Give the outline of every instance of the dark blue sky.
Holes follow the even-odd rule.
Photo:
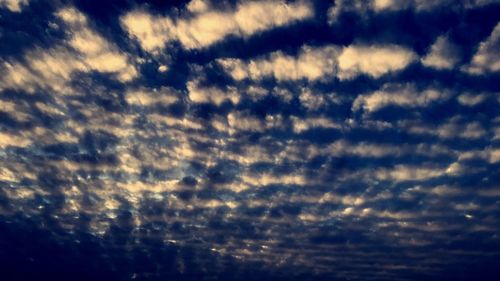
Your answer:
[[[500,0],[440,1],[401,0],[269,1],[66,1],[0,0],[0,280],[17,280],[497,280],[500,251]]]

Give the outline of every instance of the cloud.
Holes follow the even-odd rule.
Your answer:
[[[388,9],[400,9],[401,7],[395,3],[398,1],[390,0],[374,0],[372,5],[373,5],[374,10],[378,11]]]
[[[228,114],[227,118],[228,124],[233,130],[239,131],[262,132],[265,128],[262,120],[256,117],[251,115],[238,112],[233,112]]]
[[[391,169],[379,169],[374,172],[374,177],[379,180],[386,180],[399,182],[404,181],[420,181],[438,177],[442,176],[446,174],[447,168],[445,169],[440,168],[415,166],[403,165],[397,165]]]
[[[459,59],[457,47],[451,43],[447,37],[443,35],[438,37],[435,42],[431,45],[429,51],[421,60],[422,64],[427,67],[438,69],[452,69],[458,63]]]
[[[158,71],[162,73],[167,71],[168,69],[169,68],[165,65],[161,65],[158,67]]]
[[[22,10],[23,6],[28,5],[29,1],[30,0],[0,0],[0,7],[4,7],[8,9],[13,12],[19,12]]]
[[[268,77],[273,77],[279,80],[295,80],[302,79],[315,80],[325,78],[334,74],[338,48],[333,46],[328,46],[320,48],[316,48],[305,46],[301,48],[297,57],[287,55],[280,51],[274,52],[266,56],[248,61],[248,62],[237,59],[218,59],[219,64],[230,74],[233,79],[237,80],[241,80],[249,78],[253,80],[259,80]]]
[[[369,143],[364,142],[360,143],[352,144],[344,140],[340,140],[330,144],[329,144],[325,152],[329,154],[336,155],[355,155],[363,157],[386,157],[390,155],[394,156],[402,154],[402,149],[399,147],[381,144]]]
[[[346,0],[336,0],[332,6],[328,9],[328,19],[330,24],[337,22],[338,19],[341,14],[347,12],[356,12],[363,13],[367,12],[370,8],[370,3],[366,1],[360,1],[356,0],[352,1]]]
[[[192,13],[200,13],[204,12],[208,10],[210,5],[209,4],[207,0],[193,0],[189,2],[187,6],[187,10]]]
[[[239,103],[240,97],[235,88],[229,87],[226,89],[220,89],[213,86],[207,87],[200,85],[200,81],[195,80],[187,82],[188,95],[191,102],[196,103],[212,103],[218,106],[226,101],[230,101],[235,104]]]
[[[457,97],[458,102],[462,105],[472,107],[482,103],[483,102],[484,102],[487,97],[487,94],[482,93],[478,94],[467,93],[463,93]]]
[[[258,118],[248,112],[234,111],[227,114],[226,118],[215,118],[211,121],[211,125],[218,131],[232,135],[239,133],[252,132],[264,132],[267,130],[275,129],[284,130],[284,124],[283,119],[281,115],[266,115],[265,119]],[[262,159],[267,158],[262,155]]]
[[[15,89],[24,90],[31,93],[35,92],[36,88],[52,89],[58,92],[71,92],[67,87],[67,82],[71,80],[72,73],[76,71],[85,71],[86,68],[83,62],[76,59],[71,51],[66,48],[54,48],[47,51],[30,51],[24,56],[26,63],[18,62],[4,62],[3,72],[5,74],[0,81],[0,89]]]
[[[23,106],[12,101],[10,101],[0,100],[0,113],[6,113],[9,117],[14,119],[18,122],[25,122],[30,120],[31,118],[30,114],[26,113],[28,110],[26,106]]]
[[[463,67],[462,70],[467,72],[473,75],[481,75],[487,73],[500,71],[500,57],[499,53],[500,49],[500,23],[497,24],[488,38],[484,41],[480,43],[477,51],[472,58],[470,64]]]
[[[29,50],[16,56],[7,55],[0,63],[0,88],[20,90],[0,92],[0,215],[10,221],[8,228],[43,224],[50,241],[80,241],[77,248],[97,244],[97,251],[113,252],[117,245],[139,240],[126,257],[139,261],[160,255],[173,267],[154,266],[153,273],[129,268],[113,258],[105,257],[117,279],[160,279],[163,275],[177,279],[192,276],[208,279],[241,279],[241,272],[252,272],[255,279],[274,280],[255,273],[253,265],[272,273],[290,270],[292,277],[276,274],[284,279],[365,280],[367,275],[378,280],[422,279],[422,272],[431,279],[441,279],[433,273],[473,258],[485,262],[497,253],[481,251],[496,244],[499,187],[495,173],[500,162],[500,118],[495,110],[500,100],[490,75],[477,79],[452,73],[430,73],[419,68],[397,75],[385,75],[402,70],[414,61],[435,68],[446,64],[430,57],[448,57],[439,37],[425,49],[420,39],[413,45],[335,45],[348,39],[315,32],[300,34],[290,42],[276,42],[281,38],[253,38],[247,47],[266,46],[252,51],[259,55],[218,59],[227,47],[168,54],[168,66],[152,58],[134,58],[126,52],[112,39],[128,40],[127,35],[119,32],[108,38],[105,34],[119,27],[92,28],[102,22],[69,7],[54,14],[41,15],[48,25],[40,30],[50,47],[39,47],[35,38]],[[232,36],[246,38],[281,22],[277,19],[253,21],[266,13],[267,2],[207,1],[197,0],[165,12],[171,17],[143,13],[154,18],[144,26],[170,24],[175,32],[151,44],[151,50],[164,51],[170,41],[199,47],[200,29],[212,37],[211,45]],[[421,26],[422,15],[413,18],[417,10],[405,11],[402,16],[393,14],[403,1],[336,1],[336,5],[366,5],[368,17],[376,12],[384,25],[400,19],[410,26]],[[210,14],[230,14],[238,32],[209,25],[217,17]],[[353,42],[371,42],[376,34],[366,34],[366,30],[353,29]],[[456,37],[469,23],[460,19],[446,24]],[[230,262],[231,272],[202,264],[214,260],[216,264]],[[239,17],[252,19],[247,23],[236,18],[241,5],[249,11]],[[410,28],[403,37],[421,36],[423,31]],[[404,55],[410,54],[409,63],[392,63]],[[454,10],[445,9],[445,18],[457,19]],[[423,262],[407,265],[415,254]],[[2,13],[17,19],[24,14],[12,15],[3,9]],[[442,34],[441,25],[429,34]],[[91,239],[73,239],[87,233]],[[140,243],[146,234],[151,244]],[[416,10],[414,0],[405,7]],[[417,58],[416,51],[424,53],[424,59]],[[439,248],[440,260],[432,260]],[[492,13],[481,8],[476,14]],[[180,267],[185,274],[172,273]],[[473,22],[473,27],[490,24]],[[126,73],[136,71],[128,81]],[[314,28],[308,23],[301,30]],[[204,255],[205,248],[215,255]],[[316,17],[315,24],[326,18]],[[233,9],[216,10],[215,6]],[[11,252],[18,253],[16,243]]]
[[[252,1],[239,3],[233,11],[220,11],[209,7],[208,3],[203,1],[194,1],[188,5],[188,10],[194,15],[190,17],[184,15],[177,19],[152,15],[145,11],[137,10],[128,13],[121,18],[121,23],[130,36],[138,40],[142,48],[149,52],[157,53],[163,49],[166,43],[173,41],[179,41],[187,49],[194,49],[205,48],[218,42],[230,35],[249,37],[259,32],[286,25],[313,16],[313,10],[311,5],[304,1],[299,1],[288,3],[274,1]]]
[[[20,147],[26,147],[32,144],[31,140],[21,135],[16,134],[7,132],[0,132],[0,148],[4,148],[9,146]]]
[[[373,46],[357,45],[354,45],[344,48],[338,59],[338,65],[339,71],[337,76],[341,79],[349,79],[361,74],[366,74],[375,78],[377,78],[387,73],[404,69],[409,64],[413,62],[416,58],[416,54],[412,51],[400,46],[394,45],[377,45]]]
[[[399,126],[403,129],[412,134],[423,135],[432,135],[438,137],[442,139],[448,139],[459,138],[472,140],[481,138],[487,135],[487,131],[483,127],[480,122],[474,121],[467,122],[462,120],[458,115],[449,119],[438,125],[433,126],[421,123],[417,121],[403,121],[399,122]]]
[[[361,15],[368,15],[372,13],[396,12],[404,10],[410,9],[418,13],[432,12],[432,11],[446,6],[449,9],[474,9],[498,2],[495,0],[479,0],[465,1],[443,0],[436,1],[416,0],[335,0],[333,6],[330,7],[328,11],[328,16],[330,24],[337,22],[340,15],[347,12],[355,12]]]
[[[124,54],[119,52],[118,48],[88,27],[88,19],[81,13],[75,9],[71,8],[67,8],[59,11],[57,14],[67,25],[69,29],[68,33],[69,37],[68,44],[71,47],[83,56],[83,64],[90,69],[105,73],[115,73],[117,77],[120,81],[128,81],[137,76],[137,72],[133,66],[129,64],[128,57]]]
[[[305,185],[307,182],[303,175],[298,174],[282,175],[274,175],[270,173],[262,173],[264,174],[252,175],[241,175],[242,182],[243,182],[252,186],[259,187],[276,184],[285,185],[300,185],[298,186]]]
[[[413,85],[409,84],[405,85],[395,84],[387,84],[382,87],[382,89],[370,94],[358,96],[354,101],[352,106],[352,110],[355,111],[362,109],[367,113],[374,112],[384,107],[392,105],[402,107],[410,108],[425,107],[432,103],[445,100],[449,97],[449,94],[444,90],[435,89],[431,88],[420,91]]]
[[[333,93],[319,93],[313,92],[310,88],[304,87],[301,91],[299,98],[301,105],[308,109],[309,111],[313,111],[330,106],[333,104],[340,105],[344,102],[345,98],[337,94]]]
[[[20,89],[32,93],[38,88],[55,90],[60,93],[71,93],[72,91],[68,84],[72,79],[73,73],[95,71],[112,75],[118,80],[124,82],[130,81],[138,75],[134,66],[129,63],[129,58],[116,47],[90,28],[86,16],[73,8],[65,8],[60,10],[55,14],[65,23],[67,38],[64,43],[46,50],[38,49],[31,50],[26,53],[22,61],[3,61],[3,68],[4,75],[0,80],[0,89]]]
[[[302,133],[302,132],[316,128],[329,129],[340,129],[343,127],[332,120],[328,118],[322,117],[318,117],[300,118],[293,116],[291,118],[293,130],[294,133]]]
[[[125,98],[128,104],[143,106],[161,105],[165,105],[167,106],[175,103],[179,101],[177,94],[171,89],[164,87],[160,89],[149,89],[145,88],[133,89],[128,89]]]
[[[494,164],[500,162],[500,149],[492,147],[487,147],[482,150],[474,150],[461,152],[459,155],[459,160],[465,160],[474,159],[476,158],[485,160],[491,164]]]
[[[296,57],[287,55],[280,51],[274,52],[265,56],[247,61],[231,58],[217,59],[218,63],[230,74],[233,79],[240,80],[247,79],[258,80],[268,77],[273,77],[279,80],[295,80],[306,79],[311,81],[318,80],[328,80],[335,76],[343,80],[350,79],[363,74],[369,75],[374,78],[378,78],[387,73],[404,69],[409,64],[415,60],[416,56],[414,52],[400,46],[393,45],[381,46],[370,46],[354,45],[344,48],[341,52],[339,46],[332,45],[328,46],[318,47],[303,46]]]
[[[143,49],[150,52],[162,49],[165,43],[175,37],[174,30],[174,23],[170,19],[152,15],[144,11],[137,10],[128,13],[120,19],[123,26],[129,34],[139,41],[140,44]]]
[[[327,154],[325,155],[346,156],[356,156],[366,158],[377,158],[392,157],[392,158],[411,155],[419,155],[433,157],[447,155],[449,156],[454,155],[448,148],[437,145],[430,145],[425,143],[415,144],[402,144],[396,145],[383,143],[369,142],[364,141],[355,143],[345,139],[341,139],[332,143],[321,149],[318,149],[318,155]],[[317,155],[310,155],[313,157]]]

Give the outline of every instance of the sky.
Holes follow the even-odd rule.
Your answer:
[[[296,0],[246,1],[242,0],[140,1],[0,0],[0,279],[5,280],[340,280],[497,280],[500,257],[500,1],[494,0]]]

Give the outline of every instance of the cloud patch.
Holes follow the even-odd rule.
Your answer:
[[[305,46],[301,48],[297,57],[287,55],[280,51],[274,52],[261,58],[253,59],[247,62],[237,59],[219,59],[218,62],[230,75],[234,80],[241,80],[245,79],[260,80],[267,77],[273,77],[278,80],[295,80],[304,79],[311,80],[326,79],[335,73],[336,58],[338,55],[338,48],[334,46],[328,46],[320,48],[316,48]]]
[[[348,47],[344,48],[338,59],[338,65],[339,71],[337,76],[341,79],[349,79],[361,74],[365,74],[374,78],[378,78],[386,73],[398,71],[403,69],[417,58],[416,54],[412,51],[403,47],[395,45],[377,45],[373,46],[359,45],[353,45]]]
[[[451,69],[455,67],[459,60],[458,47],[451,43],[447,37],[443,35],[438,37],[435,42],[431,45],[429,51],[421,60],[422,64],[427,67],[438,69]]]
[[[317,47],[303,46],[297,56],[291,56],[278,51],[265,56],[247,61],[230,58],[218,59],[219,64],[236,80],[251,79],[256,81],[270,76],[281,81],[306,79],[310,81],[319,80],[330,80],[334,77],[344,80],[351,79],[360,75],[366,75],[376,78],[388,73],[402,70],[416,59],[416,54],[412,51],[403,47],[394,45],[378,46],[351,45],[342,49],[340,46],[330,45],[329,46]]]
[[[358,96],[354,101],[352,106],[352,110],[355,111],[362,109],[368,113],[374,112],[382,108],[390,105],[408,108],[426,107],[432,103],[445,100],[449,97],[449,93],[445,90],[429,88],[420,91],[413,85],[385,84],[382,89],[370,94]]]
[[[3,61],[3,70],[5,74],[0,80],[0,89],[14,89],[23,90],[32,93],[37,89],[51,89],[61,93],[71,93],[72,89],[68,85],[74,73],[95,71],[112,75],[118,80],[124,82],[130,81],[138,75],[136,68],[130,63],[127,55],[119,51],[117,47],[98,34],[89,27],[87,17],[73,8],[63,8],[55,14],[66,26],[67,39],[64,44],[58,45],[46,50],[40,49],[31,50],[26,53],[22,61]]]
[[[418,13],[426,13],[445,7],[452,9],[473,9],[498,2],[495,0],[481,0],[463,1],[445,0],[433,1],[411,0],[336,0],[333,5],[329,8],[328,12],[329,22],[332,24],[339,21],[338,20],[341,14],[349,12],[355,12],[362,16],[371,14],[372,13],[385,13],[389,12],[393,13],[410,9]]]
[[[487,73],[498,72],[500,69],[500,23],[498,23],[493,30],[489,37],[485,40],[479,44],[477,51],[472,58],[470,64],[463,67],[463,70],[470,74],[475,75],[481,75]]]
[[[313,10],[311,5],[304,1],[299,1],[288,3],[274,1],[252,1],[239,3],[234,10],[222,11],[210,7],[209,3],[202,1],[194,1],[188,5],[188,11],[193,12],[192,16],[182,16],[177,19],[161,16],[153,15],[143,10],[137,10],[128,13],[121,18],[121,23],[130,36],[139,41],[142,48],[146,51],[156,53],[162,50],[168,42],[179,41],[185,49],[198,49],[207,47],[216,43],[231,35],[248,37],[260,32],[309,18],[313,16]]]
[[[0,7],[4,7],[8,9],[13,12],[21,12],[23,7],[24,6],[29,4],[29,0],[0,0]]]

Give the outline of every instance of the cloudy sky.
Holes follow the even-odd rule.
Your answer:
[[[0,0],[0,280],[459,280],[496,280],[500,261],[500,0],[324,0],[124,1]]]

